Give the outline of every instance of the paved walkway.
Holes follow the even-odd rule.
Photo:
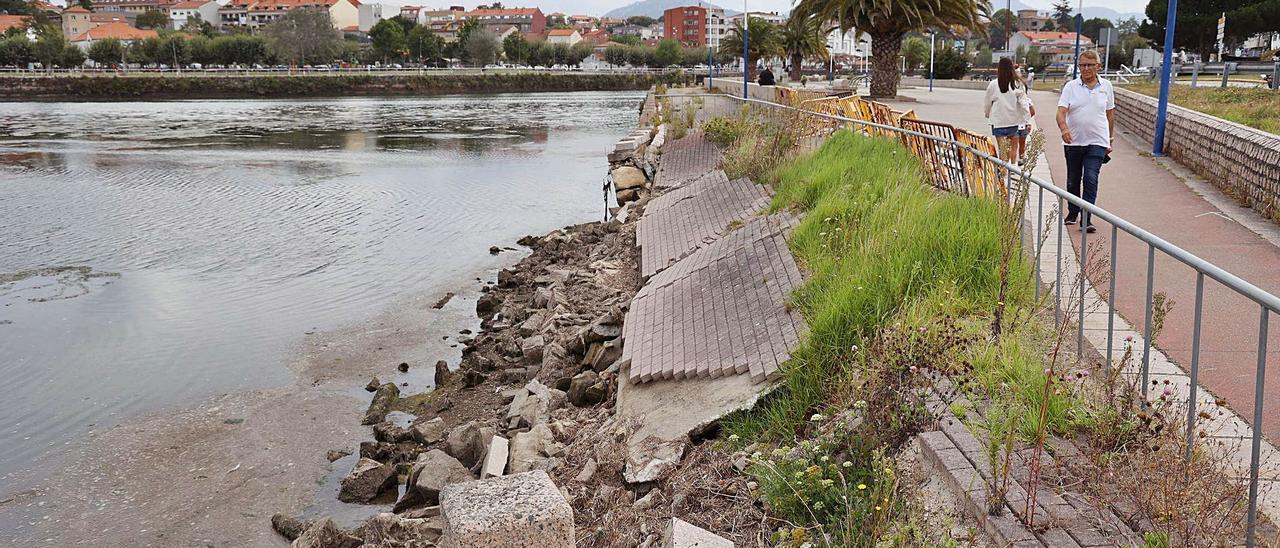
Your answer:
[[[642,274],[649,280],[632,301],[624,323],[624,362],[630,362],[628,376],[631,383],[745,375],[757,383],[776,378],[803,330],[803,318],[787,309],[787,297],[803,281],[783,235],[795,222],[789,215],[761,216],[760,211],[768,204],[770,190],[746,179],[730,180],[717,167],[722,154],[696,131],[664,147],[655,187],[666,192],[649,201],[637,226],[637,244],[641,249]]]
[[[1118,138],[1111,160],[1102,171],[1099,205],[1166,240],[1274,294],[1280,294],[1280,248],[1273,244],[1280,230],[1244,207],[1239,207],[1211,189],[1198,192],[1144,153],[1148,145],[1125,138]],[[1259,307],[1212,280],[1206,278],[1201,339],[1201,384],[1227,401],[1227,405],[1246,418],[1252,420]],[[1196,272],[1157,251],[1154,290],[1166,294],[1175,304],[1154,344],[1185,370],[1190,367]],[[921,118],[948,122],[976,132],[990,132],[980,108],[982,91],[938,88],[931,93],[923,89],[906,89],[902,94],[917,98],[919,102],[903,104],[915,109]],[[1116,305],[1120,315],[1141,332],[1144,319],[1147,244],[1122,234],[1117,243]],[[1268,345],[1266,399],[1263,430],[1270,440],[1280,440],[1280,319],[1273,314]],[[1056,93],[1033,92],[1033,99],[1039,108],[1035,123],[1046,130],[1046,150],[1053,182],[1064,187],[1065,169],[1061,142],[1054,120]],[[1108,256],[1111,227],[1099,220],[1097,233],[1090,238],[1090,255]],[[1080,232],[1067,231],[1078,254]],[[1255,227],[1251,230],[1235,218]]]

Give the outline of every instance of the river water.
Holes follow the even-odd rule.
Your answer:
[[[58,458],[78,439],[130,418],[212,395],[283,384],[292,378],[286,363],[307,335],[358,323],[412,293],[441,292],[495,265],[489,245],[512,245],[516,238],[598,218],[603,210],[601,191],[609,145],[634,126],[642,93],[580,93],[437,97],[110,103],[0,103],[0,485],[16,486],[33,464]]]

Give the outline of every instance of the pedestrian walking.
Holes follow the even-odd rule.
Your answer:
[[[984,112],[992,127],[992,134],[1001,142],[1006,162],[1021,164],[1025,146],[1025,137],[1030,133],[1031,119],[1034,114],[1034,106],[1029,97],[1025,83],[1018,75],[1012,61],[1008,58],[1002,58],[997,67],[997,78],[988,84],[985,96]]]
[[[1115,101],[1112,83],[1098,76],[1100,58],[1096,51],[1088,50],[1079,56],[1080,76],[1064,85],[1058,104],[1056,122],[1061,132],[1067,168],[1067,190],[1091,204],[1096,203],[1101,166],[1109,160],[1114,138],[1114,117]],[[1081,220],[1080,207],[1070,204],[1063,224],[1070,225],[1080,222],[1081,228],[1091,233],[1095,231],[1087,212]]]

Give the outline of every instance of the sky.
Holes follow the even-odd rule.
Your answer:
[[[602,14],[612,9],[630,4],[635,0],[509,0],[503,4],[511,6],[518,5],[538,6],[546,13],[555,12],[574,13],[596,15]],[[1120,12],[1144,12],[1148,0],[1085,0],[1085,5],[1106,6]],[[748,9],[755,11],[788,11],[792,5],[791,0],[746,0]],[[1049,0],[1021,0],[1024,4],[1047,11],[1053,2]],[[742,0],[710,0],[718,5],[740,11]],[[1003,6],[1003,0],[993,0],[997,8]],[[465,5],[469,8],[475,5],[468,1]],[[1079,0],[1073,0],[1073,4],[1077,4]]]

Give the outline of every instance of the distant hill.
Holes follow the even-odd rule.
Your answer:
[[[640,0],[630,4],[607,12],[603,17],[616,18],[623,18],[633,16],[648,16],[656,19],[662,16],[665,10],[676,7],[701,4],[711,7],[720,7],[714,4],[692,0]],[[733,15],[740,13],[732,10],[726,10],[726,14]]]
[[[1088,6],[1083,9],[1084,18],[1088,19],[1098,17],[1108,19],[1115,23],[1133,16],[1140,22],[1146,19],[1145,13],[1125,12],[1119,12],[1110,8],[1098,6]],[[1016,12],[1023,9],[1036,9],[1044,13],[1048,13],[1052,10],[1030,6],[1023,2],[1018,0],[1011,0],[1010,2],[1012,11]],[[992,9],[997,10],[1005,8],[1006,4],[1006,0],[992,0]]]

